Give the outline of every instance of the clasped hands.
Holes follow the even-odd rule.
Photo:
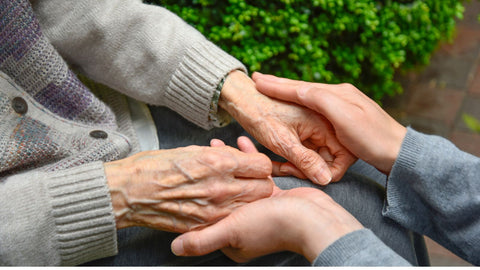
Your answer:
[[[271,197],[259,200],[243,206],[221,221],[202,230],[188,232],[176,238],[172,243],[172,251],[178,255],[202,255],[220,249],[228,256],[238,262],[244,262],[256,257],[278,251],[287,250],[302,254],[311,262],[328,246],[343,236],[364,227],[354,217],[322,191],[311,188],[299,188],[286,191],[275,189]],[[394,120],[375,103],[353,86],[348,84],[335,85],[315,84],[291,80],[255,73],[253,77],[257,88],[264,94],[282,100],[302,105],[324,116],[331,125],[333,129],[323,129],[328,133],[333,130],[336,137],[335,146],[339,142],[350,150],[357,157],[361,158],[388,175],[395,161],[406,133],[406,129]],[[242,143],[239,139],[239,148],[246,153],[254,153],[257,149],[244,137]],[[345,161],[345,167],[336,167],[346,169],[353,159],[347,152],[345,157],[333,161]],[[317,152],[324,157],[326,152]],[[338,176],[342,174],[341,170],[336,172]],[[302,163],[294,163],[301,168]],[[211,144],[219,145],[218,141]],[[328,126],[324,121],[323,127]]]
[[[251,225],[239,216],[246,217],[266,205],[279,206],[275,201],[295,202],[299,205],[331,205],[330,210],[324,207],[316,220],[323,220],[334,215],[349,226],[337,226],[339,234],[329,234],[336,237],[322,237],[331,241],[321,241],[321,249],[338,237],[361,227],[359,223],[325,194],[317,189],[301,189],[289,191],[281,191],[275,188],[270,176],[272,169],[275,175],[294,175],[301,178],[308,178],[318,184],[327,184],[331,181],[338,181],[359,154],[353,154],[343,144],[349,142],[342,129],[325,114],[315,112],[294,98],[291,89],[297,91],[301,82],[254,74],[253,81],[241,72],[235,71],[228,76],[223,88],[219,105],[233,116],[248,132],[269,149],[287,159],[287,163],[273,163],[264,155],[257,152],[247,143],[239,144],[240,151],[229,146],[203,147],[196,146],[140,153],[125,159],[105,164],[106,177],[109,184],[117,227],[144,226],[167,231],[182,232],[192,231],[181,236],[172,243],[172,250],[179,255],[200,255],[220,248],[235,260],[243,261],[255,256],[276,251],[266,248],[259,252],[254,248],[254,253],[242,252],[242,245],[247,246],[252,242],[232,241],[232,228],[238,228],[237,233]],[[318,245],[310,251],[298,250],[298,246],[310,245],[294,245],[284,239],[283,244],[272,247],[300,252],[308,258],[319,252]],[[220,238],[205,237],[217,226],[225,226],[217,231]],[[262,220],[267,230],[274,226],[266,214]],[[273,99],[258,92],[256,87],[264,93],[278,99]],[[326,214],[334,208],[336,215]],[[298,232],[296,236],[288,239],[306,239],[296,237],[302,233]],[[214,239],[214,244],[205,240]],[[307,215],[305,221],[313,219]],[[284,204],[292,209],[289,203]],[[221,232],[227,232],[222,237]]]
[[[241,125],[261,143],[274,152],[290,161],[286,163],[273,163],[263,154],[251,152],[246,153],[227,146],[213,148],[196,146],[139,153],[128,158],[104,164],[106,176],[110,190],[117,227],[144,226],[162,230],[177,232],[185,232],[212,224],[223,218],[242,205],[271,195],[274,185],[270,176],[273,170],[276,175],[293,175],[303,178],[308,178],[319,184],[328,184],[332,179],[337,182],[355,159],[349,151],[339,143],[330,124],[323,116],[303,107],[272,99],[258,92],[253,81],[244,72],[234,71],[228,76],[223,88],[219,105],[230,113]]]
[[[343,175],[350,165],[354,163],[356,159],[337,139],[334,128],[325,117],[303,106],[279,99],[273,99],[259,92],[254,82],[242,72],[234,71],[228,76],[221,93],[219,105],[233,116],[242,126],[251,135],[260,143],[272,151],[288,160],[285,164],[274,162],[273,170],[276,176],[293,175],[303,179],[307,178],[317,184],[325,185],[332,181],[338,181]],[[255,73],[253,79],[261,74]]]

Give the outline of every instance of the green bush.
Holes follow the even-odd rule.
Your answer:
[[[400,84],[394,81],[395,72],[421,65],[428,64],[430,56],[441,40],[449,40],[453,34],[456,18],[462,18],[464,9],[461,0],[311,0],[307,1],[297,0],[258,1],[246,0],[149,0],[150,3],[161,5],[176,13],[195,27],[213,42],[246,64],[250,71],[259,71],[293,79],[330,83],[351,82],[377,101],[386,95],[392,96],[402,91]]]

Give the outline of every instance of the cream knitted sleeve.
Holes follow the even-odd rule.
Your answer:
[[[53,172],[32,171],[0,179],[0,190],[2,207],[0,209],[0,237],[1,241],[0,250],[0,265],[34,266],[75,265],[117,254],[117,247],[115,221],[101,161],[87,164],[70,169]]]
[[[67,61],[91,78],[148,104],[167,106],[192,122],[206,129],[211,128],[213,124],[209,116],[210,105],[216,87],[227,73],[236,69],[246,70],[243,64],[207,40],[197,31],[177,16],[164,8],[143,3],[139,0],[37,0],[31,2],[40,21],[44,33]]]

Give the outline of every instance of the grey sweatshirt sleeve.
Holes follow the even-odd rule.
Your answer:
[[[362,229],[350,233],[339,239],[324,250],[313,262],[313,266],[411,266],[408,262],[383,243],[373,232],[368,229]]]
[[[195,124],[207,129],[214,125],[209,117],[211,102],[216,89],[222,78],[231,71],[238,69],[247,72],[243,64],[207,40],[197,31],[171,12],[161,7],[144,4],[139,0],[31,0],[35,12],[38,17],[44,33],[65,59],[92,79],[148,104],[167,106]]]
[[[31,171],[13,176],[0,178],[0,202],[2,206],[0,210],[0,265],[15,265],[30,266],[75,265],[103,257],[112,256],[117,253],[116,230],[109,192],[107,186],[102,162],[96,162],[57,172],[43,172]]]
[[[473,264],[480,265],[480,159],[467,153],[461,151],[446,139],[436,136],[422,134],[409,128],[398,157],[387,180],[387,199],[383,210],[383,214],[409,229],[428,236],[454,253]]]

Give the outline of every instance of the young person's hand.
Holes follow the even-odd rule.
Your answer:
[[[219,249],[234,261],[239,262],[244,262],[263,255],[286,250],[296,252],[303,255],[311,262],[327,247],[338,239],[347,234],[363,227],[354,217],[334,201],[325,192],[312,188],[298,188],[284,191],[275,186],[271,197],[259,200],[245,205],[236,210],[226,218],[211,226],[198,231],[191,231],[176,238],[172,243],[172,251],[178,256],[194,256],[203,255]],[[247,153],[254,153],[258,152],[253,143],[246,137],[239,137],[237,141],[240,150]],[[221,147],[225,145],[221,140],[214,139],[210,142],[212,147]]]
[[[264,94],[277,99],[295,103],[309,108],[323,115],[333,125],[335,133],[340,143],[350,150],[357,157],[364,160],[388,175],[399,153],[401,145],[406,134],[406,129],[385,112],[380,106],[352,85],[348,84],[330,85],[326,84],[305,82],[276,77],[272,75],[265,75],[255,72],[252,77],[256,84],[257,89]]]

